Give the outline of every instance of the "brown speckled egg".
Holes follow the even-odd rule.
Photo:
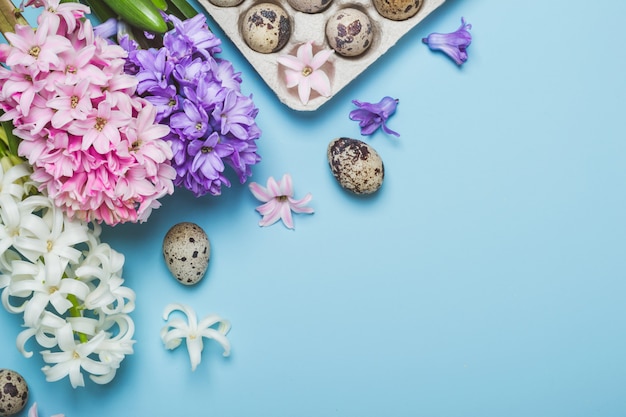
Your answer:
[[[327,39],[330,46],[339,54],[345,56],[357,56],[362,54],[370,47],[374,35],[371,22],[368,16],[359,10],[351,8],[344,8],[337,12],[328,19],[325,30]]]
[[[210,0],[211,3],[219,7],[234,7],[239,5],[244,0]]]
[[[165,261],[169,270],[178,281],[185,285],[193,285],[199,282],[204,276],[207,269],[210,257],[210,243],[207,235],[203,229],[195,223],[187,222],[183,222],[175,225],[167,232],[164,238],[162,250]]]
[[[373,4],[380,15],[390,20],[399,21],[408,19],[414,16],[422,6],[423,0],[373,0]]]
[[[309,14],[318,13],[326,9],[332,2],[332,0],[287,0],[291,7],[292,7],[296,10]]]
[[[384,177],[384,167],[382,159],[376,151],[369,145],[362,141],[344,137],[335,139],[328,144],[327,155],[332,174],[343,188],[357,194],[370,194],[376,192],[382,185]]]
[[[29,391],[25,380],[20,374],[14,371],[6,369],[0,369],[0,416],[10,416],[16,414],[22,410],[25,406],[27,404]]]
[[[255,51],[261,53],[269,53],[276,52],[282,48],[287,42],[291,34],[291,25],[289,16],[283,8],[273,3],[261,3],[250,8],[243,17],[241,30],[244,40],[249,47]]]

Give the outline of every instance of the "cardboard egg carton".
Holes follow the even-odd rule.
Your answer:
[[[295,10],[286,0],[244,0],[234,7],[221,7],[214,4],[209,0],[199,0],[200,4],[215,21],[232,41],[283,103],[297,111],[314,111],[330,99],[380,57],[403,36],[433,11],[445,2],[445,0],[424,0],[417,14],[405,20],[397,21],[388,19],[380,15],[370,0],[333,0],[327,8],[317,13],[306,13]],[[322,69],[325,70],[331,82],[331,95],[325,98],[312,90],[310,99],[306,105],[300,101],[296,87],[286,88],[284,78],[284,68],[276,62],[278,56],[284,54],[294,55],[298,46],[309,41],[314,41],[314,53],[318,50],[331,48],[326,38],[326,24],[329,18],[343,8],[355,8],[365,13],[370,19],[373,30],[373,39],[367,50],[359,56],[347,57],[334,53]],[[277,52],[267,53],[259,53],[250,48],[242,37],[242,25],[243,17],[250,8],[259,3],[272,3],[283,8],[290,17],[291,33],[286,45]]]

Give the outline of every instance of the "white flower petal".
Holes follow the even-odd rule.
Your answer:
[[[193,337],[194,338],[189,337],[186,339],[186,343],[190,360],[191,367],[192,373],[196,369],[198,364],[200,364],[201,360],[201,355],[203,348],[203,344],[202,337],[198,335]]]

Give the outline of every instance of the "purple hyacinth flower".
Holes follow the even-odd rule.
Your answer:
[[[155,122],[158,123],[170,116],[174,112],[179,111],[179,97],[175,86],[169,85],[166,89],[154,91],[153,95],[146,96],[145,99],[153,105],[156,109],[157,113],[155,118]]]
[[[137,51],[135,58],[139,63],[141,69],[136,76],[138,82],[137,91],[140,95],[146,92],[153,92],[157,90],[166,90],[169,85],[169,78],[173,68],[172,63],[167,60],[167,51],[163,48],[158,50],[153,49]]]
[[[192,18],[182,21],[174,16],[170,15],[168,19],[174,26],[174,30],[168,31],[164,36],[163,41],[164,47],[168,49],[172,58],[177,60],[185,56],[191,55],[197,52],[208,59],[215,54],[221,52],[221,40],[214,35],[208,28],[206,21],[206,17],[200,13]]]
[[[390,129],[386,126],[386,121],[396,110],[399,100],[387,96],[377,103],[371,103],[354,100],[351,102],[359,108],[350,112],[349,117],[352,120],[359,121],[362,135],[372,135],[380,126],[385,133],[400,136],[398,133]]]
[[[199,57],[192,60],[191,57],[184,57],[175,65],[172,74],[174,78],[180,86],[196,86],[201,75],[206,73],[209,68],[208,64]]]
[[[190,139],[197,139],[201,137],[206,133],[209,126],[209,119],[208,115],[204,109],[198,106],[189,100],[185,99],[182,105],[182,112],[180,111],[175,113],[170,116],[170,127],[177,130],[180,130],[183,136]]]
[[[442,51],[456,62],[457,65],[462,65],[468,58],[466,50],[471,43],[472,37],[468,30],[471,29],[471,24],[467,24],[463,18],[461,18],[461,26],[454,32],[446,34],[432,33],[427,37],[421,40],[428,45],[431,50],[438,50]]]
[[[224,170],[224,164],[222,159],[232,153],[232,148],[228,145],[220,142],[220,138],[218,132],[213,132],[209,137],[204,140],[200,139],[191,141],[188,146],[187,151],[189,155],[193,155],[193,160],[191,166],[191,171],[199,171],[203,177],[210,180],[217,179]]]
[[[254,110],[254,104],[251,98],[242,95],[237,91],[233,90],[229,90],[226,95],[223,103],[217,105],[212,113],[212,115],[216,122],[220,124],[220,131],[223,136],[229,133],[239,139],[244,140],[248,138],[248,127],[254,124],[254,118],[250,116]]]

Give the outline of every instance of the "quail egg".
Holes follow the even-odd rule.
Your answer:
[[[373,0],[373,4],[380,15],[390,20],[399,21],[408,19],[416,14],[422,6],[423,0]]]
[[[255,51],[261,53],[269,53],[276,52],[285,46],[291,34],[291,25],[289,16],[283,8],[273,3],[261,3],[250,8],[243,17],[241,30],[243,38],[248,46]]]
[[[373,38],[373,31],[371,22],[368,16],[359,10],[352,8],[345,8],[340,10],[330,17],[326,24],[326,36],[329,44],[335,51],[341,55],[351,57],[363,54],[371,45]]]
[[[210,0],[211,3],[216,6],[221,7],[234,7],[240,4],[244,0]]]
[[[331,4],[332,0],[287,0],[291,7],[298,11],[311,14],[320,12],[324,10]]]
[[[384,177],[384,167],[382,159],[373,147],[360,140],[342,137],[335,139],[329,143],[327,150],[328,161],[333,175],[343,188],[356,194],[370,194],[376,192],[382,185]]]
[[[29,391],[25,379],[17,372],[7,369],[0,369],[0,416],[4,417],[16,414],[24,408],[28,400]]]
[[[201,227],[194,223],[188,222],[183,222],[175,225],[167,232],[164,238],[162,249],[164,258],[168,269],[179,282],[185,285],[193,285],[199,282],[204,276],[206,272],[210,258],[210,243],[207,234]]]

